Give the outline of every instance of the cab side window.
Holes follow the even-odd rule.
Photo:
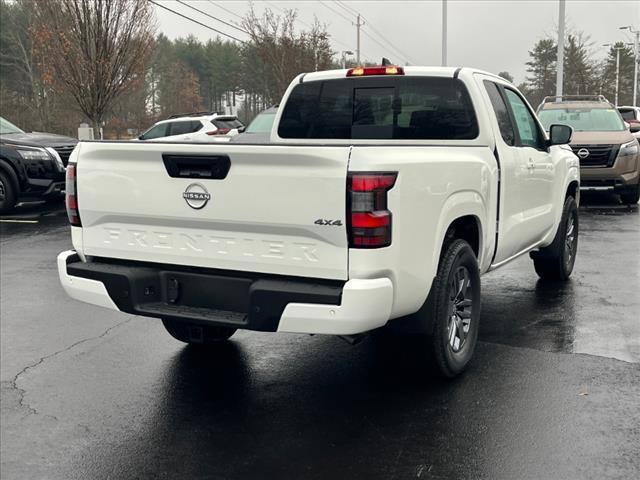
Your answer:
[[[490,99],[493,109],[496,115],[500,132],[503,139],[507,145],[514,146],[516,137],[513,124],[510,117],[507,106],[502,96],[499,91],[498,86],[493,82],[486,80],[483,83]]]
[[[505,88],[504,91],[511,107],[512,112],[514,116],[520,139],[521,146],[529,146],[538,149],[544,149],[545,146],[544,137],[539,127],[532,114],[520,96],[512,90]]]

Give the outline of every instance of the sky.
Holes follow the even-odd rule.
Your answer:
[[[253,3],[256,12],[268,8],[279,14],[283,9],[296,9],[298,13],[298,28],[304,31],[316,18],[326,26],[332,38],[332,45],[335,51],[356,50],[356,15],[360,12],[366,24],[361,28],[361,59],[379,62],[384,55],[396,64],[441,65],[442,0],[412,1],[363,1],[353,0],[257,1]],[[528,53],[537,40],[549,36],[556,37],[559,0],[447,0],[448,28],[448,65],[453,66],[470,66],[496,73],[506,70],[515,77],[515,84],[525,80]],[[640,0],[566,0],[567,29],[583,32],[591,38],[590,54],[596,59],[605,58],[608,48],[601,45],[618,41],[633,42],[632,36],[618,27],[630,24],[640,30]],[[215,32],[155,6],[159,30],[172,39],[192,34],[203,41],[216,36]],[[182,0],[194,7],[229,23],[237,22],[250,8],[249,1],[229,0]],[[165,6],[242,40],[248,38],[245,34],[193,10],[175,0],[155,0]]]

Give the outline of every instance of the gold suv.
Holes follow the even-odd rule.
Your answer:
[[[547,131],[552,124],[565,124],[571,126],[574,131],[570,146],[579,159],[581,168],[581,190],[609,191],[619,194],[623,203],[634,204],[640,200],[640,146],[616,108],[601,95],[567,95],[560,97],[546,97],[538,108],[537,115]]]

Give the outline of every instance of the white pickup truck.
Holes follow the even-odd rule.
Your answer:
[[[384,67],[304,73],[293,80],[278,110],[268,145],[110,142],[81,142],[73,153],[67,173],[67,206],[74,249],[58,255],[59,277],[66,292],[75,299],[132,314],[161,318],[169,333],[184,342],[210,345],[227,339],[238,329],[352,336],[394,323],[422,333],[443,375],[451,377],[461,372],[472,357],[480,325],[480,275],[528,252],[541,279],[566,280],[573,270],[578,238],[579,163],[568,147],[572,129],[563,125],[551,126],[548,138],[528,103],[511,84],[492,74],[468,68]]]

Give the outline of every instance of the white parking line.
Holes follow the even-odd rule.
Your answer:
[[[31,220],[11,219],[0,219],[0,223],[27,223],[31,224],[35,223],[39,223],[39,221],[37,220]]]

